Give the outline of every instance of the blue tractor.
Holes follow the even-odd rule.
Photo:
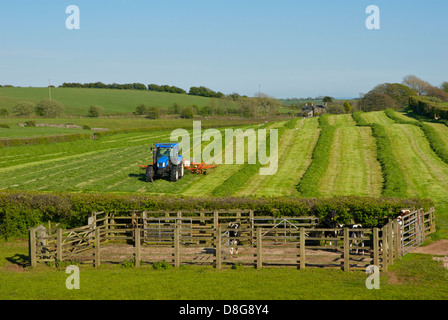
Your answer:
[[[152,182],[156,179],[161,178],[169,178],[169,180],[175,182],[184,176],[185,164],[183,156],[179,154],[180,148],[178,143],[156,143],[151,149],[153,153],[153,160],[152,164],[145,165],[141,165],[142,168],[146,168],[146,174],[145,174],[147,182]]]

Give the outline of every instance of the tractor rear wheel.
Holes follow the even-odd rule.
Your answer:
[[[170,181],[174,182],[178,181],[179,177],[179,171],[178,166],[173,165],[170,169]]]
[[[145,173],[146,179],[146,181],[149,182],[153,182],[154,180],[154,173],[153,168],[152,166],[148,166],[146,169],[146,175]]]

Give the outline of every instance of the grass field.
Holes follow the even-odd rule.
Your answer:
[[[265,175],[267,176],[257,175],[253,176],[237,194],[239,196],[281,196],[298,195],[297,189],[297,185],[311,161],[312,152],[319,136],[318,122],[316,118],[297,120],[294,129],[286,129],[279,142],[278,151],[279,155],[278,172],[274,175]]]
[[[88,109],[91,105],[103,107],[104,113],[108,114],[119,113],[128,113],[133,112],[138,105],[143,104],[147,106],[167,107],[172,106],[175,102],[182,106],[195,104],[199,106],[203,106],[210,102],[210,98],[195,96],[184,94],[173,94],[162,92],[135,90],[103,89],[69,88],[51,88],[51,98],[63,104],[67,115],[87,115]],[[48,88],[0,88],[0,108],[5,108],[12,113],[12,108],[17,102],[26,101],[36,103],[45,98],[49,98],[49,93]]]
[[[168,141],[173,128],[191,128],[192,120],[166,120],[156,121],[144,119],[73,119],[55,119],[50,121],[91,121],[98,127],[126,129],[136,126],[160,128],[152,131],[112,134],[93,140],[82,140],[55,144],[9,147],[2,148],[0,155],[0,189],[12,190],[59,191],[142,194],[173,194],[179,196],[283,196],[298,197],[297,185],[313,161],[312,157],[322,129],[317,118],[296,119],[293,126],[285,127],[286,120],[267,124],[267,129],[278,128],[284,130],[279,141],[277,174],[270,176],[258,175],[259,166],[246,164],[220,165],[205,175],[187,175],[176,183],[160,180],[150,184],[145,181],[143,172],[137,165],[150,162],[150,145],[158,141]],[[18,268],[28,257],[26,242],[21,241],[0,242],[0,274],[2,281],[0,288],[0,299],[119,299],[228,299],[230,295],[234,299],[421,299],[448,299],[448,282],[446,269],[428,255],[408,254],[387,272],[381,273],[381,290],[366,290],[364,272],[344,272],[337,270],[252,269],[226,270],[198,267],[184,267],[180,269],[154,270],[148,266],[138,269],[115,266],[81,267],[81,290],[66,290],[64,284],[67,276],[63,270],[42,266],[34,270]],[[376,144],[370,127],[356,126],[351,115],[329,115],[328,124],[334,128],[327,167],[319,182],[314,186],[323,198],[338,195],[358,195],[381,196],[382,174],[377,158]],[[361,115],[368,123],[382,123],[392,146],[394,156],[403,171],[407,197],[431,197],[436,203],[438,232],[435,238],[448,238],[448,164],[442,161],[433,150],[420,127],[412,124],[397,124],[383,112],[371,112]],[[430,124],[448,147],[448,127],[434,123]],[[240,125],[257,129],[256,123],[244,120],[226,123],[230,128]],[[223,131],[223,121],[211,119],[208,125],[220,124]],[[245,157],[258,150],[245,147]],[[35,128],[40,129],[47,135],[49,128]],[[22,131],[16,136],[27,136]]]
[[[388,272],[381,273],[379,290],[368,290],[365,285],[367,275],[362,272],[344,272],[340,270],[305,269],[306,270],[268,268],[257,270],[252,268],[219,270],[208,267],[184,267],[177,269],[155,270],[148,265],[138,269],[107,265],[103,265],[98,268],[87,266],[80,266],[80,290],[67,290],[65,286],[67,275],[64,268],[58,269],[54,267],[40,266],[33,270],[22,270],[18,273],[17,264],[24,263],[28,254],[27,242],[22,241],[0,243],[0,274],[2,281],[0,288],[0,300],[18,299],[25,300],[72,300],[76,299],[127,300],[226,300],[230,298],[236,300],[293,300],[308,299],[331,300],[350,299],[348,300],[367,299],[377,300],[406,299],[428,300],[448,298],[448,277],[446,271],[439,262],[433,261],[429,255],[412,254],[405,256],[403,260],[392,266]]]

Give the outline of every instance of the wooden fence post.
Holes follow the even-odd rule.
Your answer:
[[[257,229],[257,269],[261,269],[262,267],[262,231],[260,227],[258,228]]]
[[[349,230],[346,226],[344,229],[344,240],[343,238],[344,244],[344,271],[349,271],[350,269],[350,256],[349,237]]]
[[[378,227],[375,227],[373,230],[373,237],[374,255],[374,265],[379,267],[379,236]]]
[[[99,267],[100,265],[100,230],[101,229],[97,228],[95,230],[95,256],[94,265],[95,267]]]
[[[395,260],[397,260],[398,261],[401,257],[401,244],[400,231],[400,227],[397,219],[395,219],[394,222],[394,237],[395,249],[394,247],[395,255]]]
[[[388,232],[388,225],[387,225],[382,228],[383,247],[382,256],[382,263],[383,271],[387,271],[388,269],[388,253],[389,249]]]
[[[249,211],[250,228],[251,243],[253,246],[254,240],[253,242],[255,234],[254,233],[254,211],[252,210]]]
[[[388,254],[389,254],[388,259],[389,264],[392,265],[393,265],[394,259],[394,252],[393,233],[393,226],[392,222],[390,222],[388,228],[388,232],[387,236],[388,236],[389,249]]]
[[[31,228],[29,231],[29,258],[31,267],[36,267],[37,263],[36,256],[36,232],[34,228]]]
[[[141,241],[140,228],[138,228],[136,229],[135,240],[135,265],[136,267],[140,267],[141,253],[140,249],[141,245]]]
[[[306,228],[302,227],[300,229],[300,240],[299,238],[300,244],[300,270],[301,270],[305,269],[305,229]]]
[[[177,269],[180,265],[180,247],[179,249],[180,244],[179,229],[177,221],[176,222],[174,226],[174,265]]]
[[[215,237],[216,245],[215,243],[216,251],[216,267],[217,269],[221,269],[221,229],[218,225],[216,229],[215,227],[216,236]]]
[[[61,261],[63,260],[62,253],[63,252],[62,247],[62,230],[63,229],[59,228],[57,230],[57,242],[56,257],[56,261]]]

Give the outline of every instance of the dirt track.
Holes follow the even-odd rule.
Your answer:
[[[448,270],[448,240],[444,239],[443,240],[439,240],[426,246],[417,248],[412,252],[415,253],[428,254],[436,256],[444,256],[442,257],[433,257],[433,260],[440,261],[442,262],[444,267]]]
[[[448,240],[444,239],[446,240],[439,240],[429,245],[417,248],[411,252],[415,253],[420,253],[425,254],[438,255],[442,256],[444,255],[448,256]]]

